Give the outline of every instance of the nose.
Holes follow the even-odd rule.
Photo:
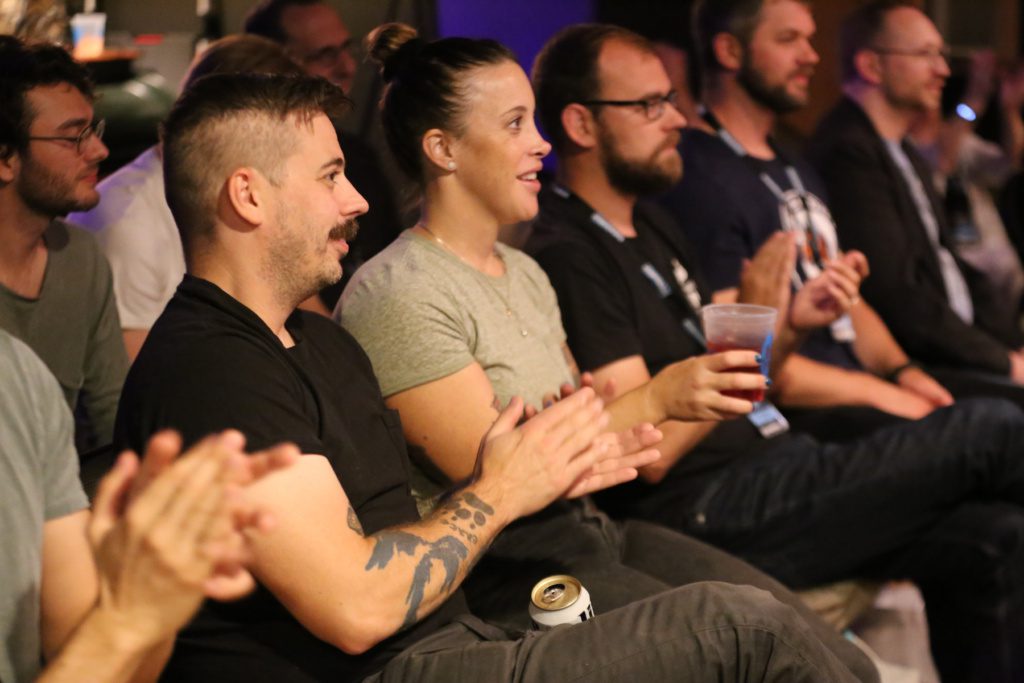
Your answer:
[[[820,61],[820,56],[809,40],[806,43],[806,49],[804,55],[804,62],[811,64],[818,64]]]
[[[935,60],[937,73],[943,78],[947,78],[952,74],[947,60],[944,55],[939,54]]]
[[[552,146],[548,141],[538,134],[538,143],[534,149],[533,155],[539,159],[543,159],[550,153]]]
[[[346,177],[343,183],[336,185],[340,192],[336,193],[339,210],[347,219],[353,218],[367,213],[370,208],[366,200]]]
[[[683,113],[678,109],[676,105],[670,104],[666,104],[665,108],[665,112],[662,117],[665,127],[672,129],[680,129],[686,126],[688,122]]]
[[[101,139],[94,134],[85,141],[86,147],[85,158],[92,163],[97,163],[106,159],[109,155],[109,149]]]

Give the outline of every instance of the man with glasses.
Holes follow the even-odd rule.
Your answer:
[[[61,220],[68,212],[89,209],[100,201],[96,188],[99,164],[109,153],[102,142],[103,122],[93,120],[92,85],[86,72],[59,46],[27,45],[14,37],[0,37],[0,279],[0,327],[29,344],[58,379],[66,399],[77,415],[76,441],[79,451],[111,441],[117,403],[128,365],[121,336],[109,265],[89,234]]]
[[[947,222],[927,165],[905,139],[912,122],[923,112],[937,110],[949,71],[946,46],[931,20],[909,1],[887,0],[869,3],[852,14],[843,25],[841,40],[844,98],[822,121],[811,143],[811,159],[823,176],[840,237],[846,247],[864,251],[873,271],[862,291],[911,358],[935,368],[935,376],[955,394],[976,393],[996,394],[1019,400],[1020,385],[1024,383],[1024,357],[1019,350],[1024,340],[1014,320],[1016,307],[989,293],[983,275],[955,256]]]
[[[938,410],[924,418],[844,439],[820,439],[798,428],[786,431],[769,404],[759,405],[749,418],[716,424],[662,421],[661,459],[641,469],[640,479],[596,495],[600,506],[625,518],[658,522],[733,553],[793,588],[804,589],[853,578],[914,580],[924,593],[943,681],[1018,681],[1024,647],[1024,461],[1020,460],[1024,413],[1003,400],[975,398]],[[541,192],[541,211],[526,247],[546,272],[556,292],[569,347],[581,370],[593,372],[595,387],[613,383],[616,392],[630,392],[668,364],[706,352],[698,311],[710,299],[700,265],[670,217],[644,199],[679,181],[683,163],[676,148],[684,117],[667,105],[656,119],[647,118],[672,87],[660,62],[643,39],[614,26],[582,25],[566,29],[550,40],[538,56],[532,74],[539,116],[559,158],[557,182]],[[741,301],[774,305],[784,322],[774,344],[773,359],[814,326],[807,312],[808,293],[823,282],[838,285],[851,264],[839,258],[790,297],[795,255],[793,236],[780,233],[768,239],[741,277]],[[740,197],[715,192],[712,201],[744,203],[756,200],[756,189]],[[645,101],[614,106],[593,101]],[[792,0],[775,0],[764,7],[789,4]],[[688,172],[702,171],[687,158]],[[856,292],[843,287],[846,302]]]

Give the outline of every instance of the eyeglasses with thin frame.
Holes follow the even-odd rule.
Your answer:
[[[357,52],[359,46],[349,39],[338,45],[331,45],[323,47],[309,54],[301,56],[300,59],[303,63],[310,64],[316,64],[322,66],[330,66],[336,63],[343,54],[347,54],[355,61],[359,62],[359,56]]]
[[[578,103],[589,107],[594,106],[640,107],[648,121],[658,120],[664,113],[666,105],[676,106],[678,94],[674,89],[665,95],[637,100],[589,100]]]
[[[874,47],[870,49],[877,53],[885,55],[896,55],[920,58],[935,62],[942,60],[948,63],[952,55],[950,46],[943,46],[938,48],[903,49],[899,48]]]
[[[61,141],[75,144],[76,152],[82,154],[84,144],[94,136],[98,140],[102,140],[105,129],[105,120],[101,119],[87,126],[77,136],[29,136],[27,140],[44,141]]]

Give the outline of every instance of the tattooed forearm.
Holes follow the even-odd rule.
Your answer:
[[[486,548],[478,546],[472,554],[466,544],[479,545],[479,534],[473,532],[487,524],[494,511],[490,505],[471,492],[463,492],[453,497],[436,510],[433,517],[443,525],[454,532],[431,542],[412,532],[395,530],[383,531],[374,535],[375,544],[365,570],[384,569],[396,556],[403,554],[413,557],[421,547],[425,549],[414,569],[405,601],[408,607],[402,628],[408,627],[417,621],[419,610],[425,598],[431,579],[434,561],[441,563],[443,578],[438,590],[438,594],[447,594],[456,586],[460,573],[466,574]]]
[[[350,528],[361,536],[365,536],[364,532],[358,517],[353,507],[349,504],[347,515],[347,523]]]

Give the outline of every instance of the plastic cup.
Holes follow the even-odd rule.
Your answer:
[[[760,372],[767,377],[770,364],[770,353],[777,314],[776,308],[747,304],[710,304],[702,308],[701,315],[709,353],[714,353],[736,349],[757,351],[761,356]],[[764,389],[726,391],[722,393],[726,395],[744,399],[756,403],[764,400]],[[732,370],[737,373],[746,370]]]
[[[79,13],[72,16],[70,22],[73,45],[73,56],[77,59],[85,59],[99,57],[104,50],[106,13]]]

